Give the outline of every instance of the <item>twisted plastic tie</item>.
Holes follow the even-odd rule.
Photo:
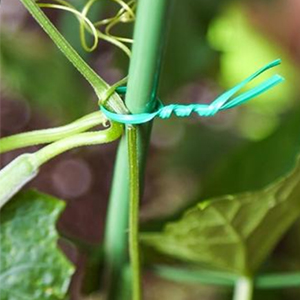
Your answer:
[[[255,87],[233,98],[233,96],[250,82],[264,72],[280,64],[282,60],[277,59],[257,71],[234,87],[220,95],[219,97],[210,104],[192,104],[186,105],[176,104],[172,104],[164,106],[160,100],[158,100],[158,108],[155,112],[149,113],[132,114],[126,115],[118,114],[108,111],[104,106],[100,106],[101,111],[105,114],[107,118],[113,121],[125,124],[140,124],[148,122],[157,117],[164,119],[170,118],[172,114],[176,115],[178,117],[187,117],[194,113],[195,113],[202,117],[212,117],[220,111],[230,109],[240,105],[252,99],[265,92],[284,81],[284,78],[277,74],[272,76]],[[126,93],[126,87],[119,87],[117,90],[118,93]]]

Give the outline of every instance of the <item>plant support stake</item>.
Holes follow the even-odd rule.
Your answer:
[[[128,84],[125,102],[131,113],[137,113],[150,112],[154,109],[159,75],[162,50],[162,40],[166,25],[166,12],[168,5],[168,1],[156,0],[139,0],[138,2],[136,22],[134,32],[134,41],[130,63]],[[120,275],[126,261],[127,255],[128,222],[129,206],[129,169],[128,160],[127,139],[125,134],[120,143],[117,155],[112,186],[112,191],[110,197],[104,245],[105,263],[105,276],[108,281],[108,299],[116,299],[114,293],[118,290]],[[138,147],[137,152],[140,180],[143,176],[143,171],[146,160],[146,155],[151,127],[151,124],[136,126]],[[133,299],[138,299],[139,295],[133,295]],[[113,282],[115,288],[110,287]],[[136,274],[132,274],[134,279]]]

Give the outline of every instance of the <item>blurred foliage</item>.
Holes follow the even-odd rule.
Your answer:
[[[203,178],[204,197],[232,193],[261,188],[286,172],[292,167],[295,156],[299,151],[299,145],[298,132],[300,111],[296,103],[297,95],[297,72],[286,57],[278,72],[287,77],[287,81],[269,93],[263,95],[241,108],[236,115],[232,117],[233,121],[226,129],[209,125],[214,124],[213,117],[209,122],[195,123],[183,122],[186,130],[179,144],[168,153],[165,160],[167,166],[173,168],[182,168],[187,167]],[[215,19],[209,30],[209,38],[215,46],[218,42],[223,48],[220,56],[221,62],[220,79],[227,86],[231,86],[241,80],[255,69],[255,65],[260,65],[278,56],[283,51],[269,43],[264,36],[259,36],[246,20],[243,11],[231,8]],[[267,136],[259,136],[258,141],[247,139],[258,123],[261,131],[262,124],[261,119],[267,123],[276,119],[276,126],[267,132]],[[245,121],[255,110],[257,114],[249,117],[250,123]],[[234,39],[237,39],[236,45],[229,47]],[[243,132],[242,126],[247,127],[248,133]],[[195,147],[195,141],[199,142],[199,146]],[[239,42],[239,37],[244,39]],[[236,37],[234,31],[238,31]],[[228,33],[230,37],[228,42]]]
[[[228,87],[232,86],[246,77],[255,69],[277,58],[282,58],[283,62],[279,69],[275,70],[287,79],[285,83],[280,85],[275,89],[267,93],[261,95],[257,101],[252,101],[247,105],[259,110],[276,111],[284,109],[289,104],[293,101],[297,91],[295,84],[297,81],[296,70],[291,64],[290,60],[279,46],[268,37],[259,32],[250,22],[245,7],[236,5],[230,6],[223,11],[221,15],[214,20],[210,26],[208,36],[210,43],[213,47],[221,52],[220,77],[221,82]],[[264,73],[259,80],[265,79],[270,74]]]
[[[184,127],[184,134],[176,147],[171,150],[165,161],[167,166],[173,168],[188,168],[201,176],[205,177],[205,195],[210,195],[209,190],[213,191],[212,195],[221,194],[217,192],[238,192],[233,187],[239,185],[239,191],[243,191],[249,188],[260,188],[288,170],[292,165],[284,160],[293,161],[297,150],[297,121],[298,109],[295,113],[290,109],[295,106],[297,95],[297,72],[281,50],[256,31],[249,23],[241,6],[230,7],[224,10],[208,27],[208,37],[212,46],[220,52],[220,79],[224,86],[229,87],[239,82],[251,73],[257,67],[277,57],[284,57],[283,63],[278,72],[286,77],[286,81],[272,91],[265,94],[239,109],[237,114],[232,116],[231,124],[225,128],[210,126],[216,122],[212,119],[200,125],[195,122],[191,123],[183,121]],[[259,147],[260,143],[247,140],[262,140],[262,144],[265,149],[264,153],[254,152],[252,147]],[[175,74],[179,59],[173,59],[173,71],[169,70],[168,74]],[[227,164],[232,158],[236,160],[236,168],[241,168],[240,172]],[[189,54],[184,61],[189,61],[196,64],[192,59],[196,56]],[[255,169],[261,170],[266,163],[268,167],[259,172],[260,176],[255,176]],[[241,149],[249,149],[247,154],[236,155]],[[193,78],[191,69],[186,63],[185,67],[190,73],[189,81]],[[202,66],[197,66],[198,74],[201,79]],[[282,145],[282,153],[279,154],[276,144]],[[226,174],[218,176],[220,167]],[[201,61],[207,62],[207,56],[203,55]],[[251,185],[252,181],[260,182],[260,185]],[[170,39],[176,40],[176,35],[172,34]],[[246,187],[241,184],[242,180],[249,185]],[[199,141],[199,147],[195,147],[195,141]],[[207,179],[207,171],[213,174]],[[222,188],[226,186],[230,187],[228,191]],[[265,157],[271,158],[267,163]],[[163,126],[160,126],[160,131],[164,130]],[[193,26],[194,30],[200,26]],[[269,177],[263,180],[262,176]],[[262,159],[265,164],[260,164]],[[193,39],[199,39],[199,35]],[[180,87],[185,80],[181,81]],[[182,43],[182,47],[187,44]]]
[[[247,138],[256,139],[262,139],[272,132],[280,123],[278,119],[280,113],[285,112],[292,107],[298,92],[297,85],[300,75],[294,67],[289,59],[280,47],[260,33],[250,24],[244,8],[236,5],[228,8],[211,24],[208,37],[214,48],[221,51],[220,78],[221,82],[227,87],[231,87],[249,75],[253,70],[278,57],[282,58],[283,62],[278,71],[286,80],[285,82],[267,93],[262,95],[255,101],[250,101],[237,123],[237,131]],[[247,116],[257,112],[260,116],[255,119]],[[261,80],[270,75],[265,73],[260,79]],[[259,118],[263,118],[263,122],[259,121]]]
[[[224,4],[222,1],[192,0],[174,0],[172,3],[172,14],[170,15],[168,36],[167,38],[165,54],[163,58],[163,67],[161,77],[160,91],[163,96],[171,93],[177,90],[183,85],[197,78],[202,77],[213,76],[218,69],[218,56],[217,52],[213,50],[206,38],[208,27],[210,22]]]
[[[22,32],[22,34],[11,36],[4,32],[0,35],[2,40],[1,47],[1,61],[2,83],[7,93],[17,98],[18,94],[23,99],[27,100],[35,108],[42,111],[48,117],[57,118],[59,115],[64,121],[72,120],[80,116],[87,110],[88,104],[88,89],[81,83],[85,81],[48,40],[41,43],[41,36],[30,32]]]
[[[258,189],[263,187],[285,173],[293,167],[296,155],[300,150],[299,129],[300,127],[299,108],[292,113],[286,116],[282,122],[280,127],[270,136],[262,141],[254,142],[248,142],[244,145],[234,150],[231,154],[224,157],[214,164],[210,170],[210,175],[206,177],[204,187],[203,196],[207,197],[231,193],[243,192],[249,190]]]

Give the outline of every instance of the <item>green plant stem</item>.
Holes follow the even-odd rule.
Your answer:
[[[83,132],[95,126],[107,121],[102,112],[98,111],[87,115],[67,125],[54,128],[39,130],[28,132],[18,134],[6,137],[0,139],[0,153],[2,153],[16,149],[35,145],[51,143],[51,142],[66,138],[66,137]]]
[[[134,32],[134,41],[130,63],[127,93],[125,100],[126,105],[132,113],[140,113],[150,111],[154,109],[160,69],[160,64],[163,44],[162,40],[165,29],[166,17],[166,12],[168,5],[168,1],[156,0],[139,0],[137,8],[137,14]],[[104,244],[105,262],[105,278],[107,279],[108,291],[108,299],[116,299],[116,293],[120,284],[120,275],[127,257],[126,247],[127,243],[128,216],[129,206],[129,176],[128,153],[126,135],[121,140],[118,150],[110,198],[107,218]],[[137,127],[138,148],[137,152],[139,164],[139,172],[142,183],[143,171],[146,161],[146,157],[151,127],[151,123]],[[131,226],[138,226],[137,222]]]
[[[253,294],[253,288],[254,286],[252,278],[248,277],[240,277],[236,282],[234,292],[234,296],[233,300],[252,300]]]
[[[35,153],[35,158],[38,165],[39,166],[43,164],[58,155],[69,150],[82,146],[86,146],[102,144],[111,142],[119,138],[123,131],[123,126],[117,123],[111,123],[111,127],[109,129],[93,132],[80,133],[66,138],[53,143],[43,148]]]
[[[162,265],[158,265],[151,268],[150,270],[162,278],[176,282],[185,282],[191,284],[196,284],[228,286],[233,287],[238,279],[237,275],[229,273],[212,271],[203,270],[188,268],[190,269],[177,267]],[[260,274],[254,280],[254,284],[255,288],[260,289],[276,289],[285,288],[300,287],[300,272],[292,272],[290,273]]]
[[[39,7],[37,3],[33,0],[20,0],[22,3],[44,30],[56,45],[66,57],[76,68],[85,78],[90,84],[93,88],[100,101],[106,101],[107,99],[106,91],[111,87],[100,77],[96,73],[80,56],[60,33],[43,12]],[[126,113],[127,111],[122,101],[116,92],[109,99],[106,104],[109,109],[118,113]]]
[[[55,142],[34,153],[24,154],[20,155],[0,171],[0,208],[27,183],[31,180],[38,174],[38,170],[40,166],[56,156],[64,152],[80,146],[103,144],[113,141],[120,137],[123,131],[123,126],[116,123],[112,123],[110,128],[108,129],[97,132],[80,133]]]
[[[137,300],[141,299],[141,289],[140,266],[139,243],[139,202],[140,198],[139,173],[139,165],[137,151],[137,132],[136,128],[132,126],[128,126],[127,131],[128,138],[129,170],[130,178],[129,198],[130,202],[129,215],[129,251],[131,260],[132,278],[132,299]]]
[[[223,286],[228,286],[233,287],[237,279],[237,276],[233,274],[222,272],[203,270],[196,269],[190,268],[189,269],[185,268],[176,267],[170,266],[158,265],[151,268],[154,273],[162,278],[176,282],[182,282],[198,284],[218,285]]]
[[[256,278],[255,279],[255,287],[263,289],[276,289],[283,288],[300,287],[300,272],[293,272],[289,273],[285,273],[269,274],[261,275]]]

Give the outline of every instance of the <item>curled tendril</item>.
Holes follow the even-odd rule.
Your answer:
[[[86,16],[84,13],[78,11],[71,5],[68,2],[60,0],[52,0],[60,4],[39,3],[40,8],[47,8],[64,10],[73,13],[78,19],[80,23],[81,24],[85,24],[91,31],[94,38],[94,42],[91,48],[87,46],[84,36],[82,39],[82,33],[81,35],[81,39],[82,45],[85,50],[89,52],[93,51],[97,47],[99,38],[97,32],[97,30],[93,24]]]
[[[95,31],[92,31],[92,33],[94,37],[94,41],[98,40],[97,41],[97,43],[94,43],[94,44],[90,49],[87,45],[85,35],[85,29],[86,25],[89,25],[83,20],[85,19],[79,19],[80,27],[80,38],[82,46],[86,51],[91,52],[97,48],[99,38],[98,33],[96,28],[93,23],[93,27]],[[91,7],[94,3],[94,2],[98,0],[91,0],[87,2],[87,3],[84,7],[81,12],[81,15],[85,18],[87,18],[87,15]]]
[[[129,23],[134,21],[135,20],[135,16],[134,11],[136,7],[136,3],[135,1],[131,1],[127,3],[123,1],[119,0],[112,0],[121,6],[121,8],[118,12],[115,17],[111,18],[106,27],[105,31],[106,35],[116,39],[121,42],[126,43],[131,43],[134,41],[131,39],[117,36],[113,35],[110,33],[113,28],[114,27],[120,23]]]
[[[132,39],[116,36],[110,33],[113,27],[120,23],[127,23],[135,21],[135,11],[136,5],[135,0],[132,0],[127,3],[122,0],[111,0],[117,3],[121,7],[115,16],[113,17],[98,21],[94,23],[87,17],[88,13],[92,6],[97,0],[89,0],[83,8],[82,11],[78,11],[75,7],[68,2],[63,0],[50,0],[55,3],[37,3],[42,8],[58,9],[62,10],[67,11],[75,15],[79,22],[80,30],[80,39],[83,49],[88,52],[91,52],[97,48],[100,39],[104,40],[116,46],[122,50],[129,58],[131,54],[131,50],[123,43],[132,43]],[[88,46],[86,40],[85,31],[87,31],[93,36],[94,40],[92,46]],[[98,29],[101,26],[106,26],[104,33]],[[38,2],[41,0],[36,0]]]
[[[130,57],[131,53],[128,47],[123,43],[128,43],[130,44],[134,41],[131,39],[122,37],[111,34],[111,30],[120,23],[129,23],[135,21],[135,14],[136,4],[135,0],[132,0],[127,3],[121,0],[112,0],[121,6],[121,8],[114,17],[109,18],[93,23],[98,28],[102,26],[106,26],[105,30],[105,34],[101,32],[101,37],[105,40],[115,45],[120,48]]]

